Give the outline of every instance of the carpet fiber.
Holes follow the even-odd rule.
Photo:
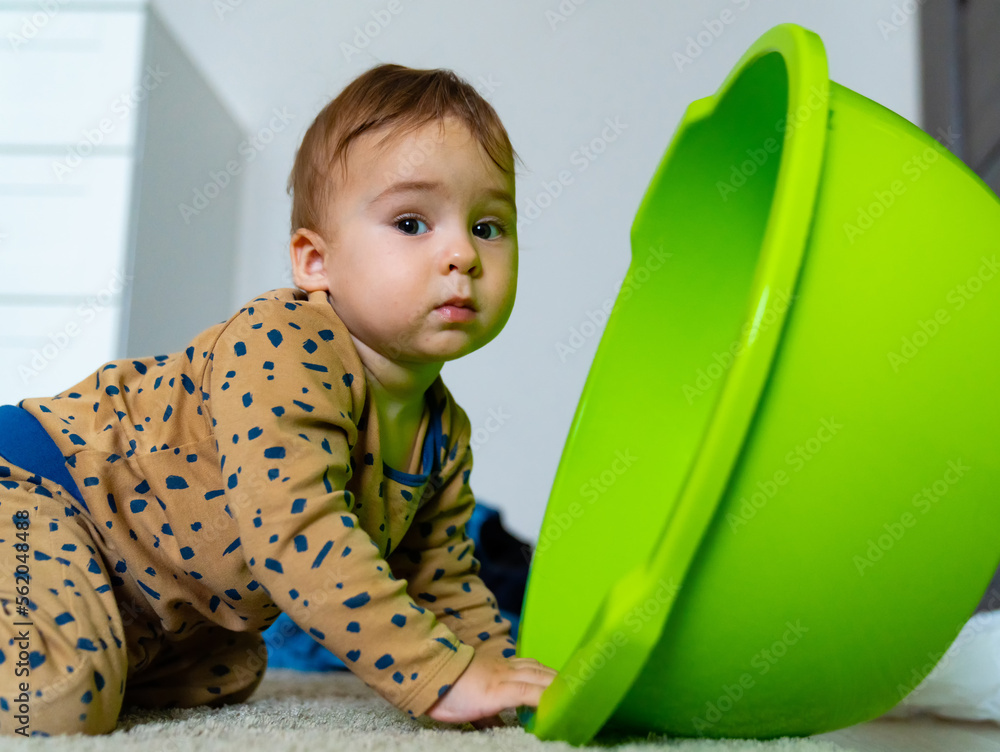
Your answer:
[[[32,749],[56,752],[113,752],[131,750],[146,752],[171,752],[268,749],[277,752],[315,752],[319,750],[393,750],[439,752],[474,750],[568,752],[576,748],[562,742],[542,742],[518,726],[512,709],[501,715],[510,726],[483,730],[435,722],[427,718],[412,719],[397,710],[349,672],[303,673],[285,669],[269,669],[259,689],[247,703],[217,709],[201,708],[156,711],[131,709],[122,714],[117,730],[100,738],[81,735],[31,739]],[[825,741],[806,739],[783,739],[765,742],[742,740],[672,740],[662,737],[602,741],[598,748],[628,752],[651,752],[665,748],[679,752],[844,752],[845,748]]]

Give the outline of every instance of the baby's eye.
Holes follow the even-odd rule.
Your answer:
[[[415,217],[405,217],[398,219],[394,224],[403,232],[410,235],[423,234],[417,231],[422,224],[427,232],[426,223]]]
[[[494,221],[477,223],[473,228],[473,234],[479,237],[490,240],[494,239],[504,232],[504,228],[502,224],[496,221]],[[490,235],[490,228],[492,227],[496,230],[496,235]],[[485,228],[486,235],[481,234]]]

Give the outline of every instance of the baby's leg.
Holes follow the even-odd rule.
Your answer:
[[[126,686],[124,706],[133,705],[148,708],[185,708],[206,705],[215,707],[244,701],[250,697],[262,680],[267,661],[266,647],[260,632],[234,632],[215,625],[206,625],[181,641],[165,641],[150,664],[130,677]]]
[[[121,618],[104,564],[78,514],[67,516],[69,494],[60,486],[7,463],[0,456],[0,735],[102,734],[114,730],[120,712],[127,662]]]

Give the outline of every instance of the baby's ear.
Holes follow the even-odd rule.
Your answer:
[[[300,228],[291,235],[289,248],[293,280],[296,286],[307,292],[322,290],[329,291],[329,284],[326,267],[327,249],[324,239],[317,233],[305,228]]]

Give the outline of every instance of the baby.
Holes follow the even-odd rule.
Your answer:
[[[446,70],[415,70],[387,63],[363,73],[321,111],[304,136],[288,184],[293,197],[290,252],[295,288],[271,290],[195,337],[181,353],[109,362],[64,393],[0,407],[0,606],[0,733],[27,735],[110,732],[124,706],[187,707],[246,701],[260,683],[267,654],[261,634],[282,611],[385,698],[407,714],[480,727],[499,724],[501,709],[537,703],[556,672],[532,659],[517,657],[509,626],[482,580],[465,525],[474,507],[470,421],[440,378],[442,363],[475,351],[498,335],[511,313],[516,290],[517,251],[513,148],[493,108],[466,82]]]

